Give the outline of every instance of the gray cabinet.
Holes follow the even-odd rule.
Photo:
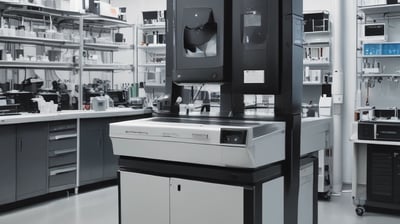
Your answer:
[[[49,174],[48,181],[49,192],[52,192],[64,190],[76,187],[77,161],[77,120],[67,120],[65,121],[58,121],[49,123],[48,152],[48,169]]]
[[[104,141],[103,150],[103,170],[104,178],[107,179],[112,179],[117,177],[118,165],[118,156],[113,155],[113,151],[111,139],[109,136],[109,124],[113,122],[117,122],[119,120],[115,119],[111,119],[113,120],[107,120],[104,125],[103,134]]]
[[[0,205],[10,203],[16,201],[16,130],[15,126],[0,126],[0,182],[1,180],[0,189]]]
[[[80,139],[80,176],[79,174],[80,185],[83,185],[101,181],[103,177],[103,147],[104,143],[103,134],[105,125],[104,120],[100,119],[88,119],[84,120],[81,120],[81,126],[80,130],[81,134]]]
[[[80,178],[80,186],[101,181],[113,179],[117,178],[118,164],[118,157],[113,154],[112,142],[109,136],[109,124],[111,123],[142,118],[152,116],[150,115],[144,115],[140,116],[131,116],[112,118],[84,119],[81,120],[80,131]]]
[[[47,149],[48,127],[48,123],[35,123],[29,124],[18,125],[17,130],[17,181],[17,200],[20,200],[48,193],[47,192]]]

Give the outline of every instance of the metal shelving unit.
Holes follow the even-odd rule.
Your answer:
[[[38,23],[51,29],[54,25],[61,30],[64,29],[74,30],[80,34],[72,40],[51,38],[36,37],[31,33],[22,35],[18,34],[4,35],[0,34],[0,43],[10,44],[13,46],[31,46],[41,47],[44,49],[57,49],[76,52],[72,54],[68,62],[58,62],[17,60],[13,57],[13,61],[7,60],[0,61],[0,69],[12,70],[15,75],[21,70],[25,70],[22,74],[27,75],[26,70],[40,70],[49,71],[70,71],[74,76],[79,75],[78,81],[74,78],[76,85],[83,87],[82,79],[86,72],[95,72],[110,73],[113,86],[114,78],[114,74],[117,70],[120,73],[126,71],[131,72],[135,70],[134,61],[134,44],[128,44],[124,42],[115,43],[114,38],[114,32],[126,28],[132,29],[132,33],[134,36],[134,25],[130,24],[125,21],[93,14],[83,14],[78,12],[62,10],[31,4],[27,4],[0,2],[1,16],[7,18],[18,21],[23,25],[27,22],[31,26]],[[90,64],[85,61],[84,56],[88,51],[105,52],[111,54],[111,58],[103,64],[101,63]],[[111,39],[109,43],[105,42],[89,42],[85,41],[84,32],[109,32]],[[115,63],[114,54],[120,51],[132,51],[132,64],[121,64]],[[78,99],[78,109],[82,109],[83,91],[80,91]],[[136,77],[132,77],[133,83],[138,81]]]
[[[156,35],[158,39],[158,34],[164,35],[166,31],[166,26],[163,24],[147,24],[138,26],[136,30],[136,34],[137,38],[136,45],[137,59],[136,57],[137,65],[136,70],[137,74],[141,76],[141,80],[143,80],[145,91],[149,96],[149,98],[156,98],[158,93],[160,96],[165,90],[165,70],[166,66],[165,62],[166,52],[166,46],[165,42],[158,42],[158,40],[154,43],[155,37]],[[151,39],[149,44],[148,36]]]
[[[400,73],[398,73],[398,64],[400,56],[396,45],[400,43],[399,29],[400,19],[400,4],[388,4],[363,6],[363,1],[358,0],[357,30],[357,72],[356,101],[355,112],[360,113],[365,109],[373,108],[378,110],[382,110],[397,106],[398,84],[400,81]],[[353,203],[356,208],[355,211],[358,216],[362,216],[366,212],[398,212],[400,209],[400,203],[384,199],[384,194],[391,195],[392,191],[383,188],[379,190],[379,194],[383,199],[376,199],[373,195],[376,194],[377,190],[372,183],[374,178],[380,178],[385,176],[390,178],[390,174],[375,173],[371,172],[371,168],[378,167],[370,161],[378,157],[369,154],[374,146],[378,145],[382,145],[382,152],[389,150],[391,145],[398,145],[397,141],[389,141],[367,140],[360,140],[359,137],[363,130],[357,130],[360,131],[353,136],[354,148],[352,192]],[[384,30],[380,35],[366,35],[364,29],[366,24],[371,25],[380,25],[380,28]],[[379,114],[376,118],[360,118],[356,125],[359,125],[365,121],[373,123],[379,121]],[[387,120],[388,124],[397,121]],[[396,189],[389,184],[385,184],[390,188]],[[377,131],[376,136],[380,135]]]
[[[15,61],[0,61],[0,68],[5,69],[33,69],[54,70],[71,70],[75,68],[74,64],[70,63],[47,62],[35,62]]]
[[[318,105],[321,96],[325,94],[330,97],[331,93],[331,82],[330,78],[332,73],[331,52],[331,42],[332,44],[331,35],[332,37],[330,20],[328,19],[327,25],[328,25],[327,29],[323,31],[304,32],[303,40],[304,54],[304,59],[303,64],[304,68],[303,83],[303,105],[305,108],[309,107],[313,108],[313,105]],[[319,156],[319,162],[318,166],[319,170],[318,179],[318,192],[321,199],[329,200],[331,193],[331,186],[327,180],[331,177],[330,173],[332,170],[331,161],[332,149],[328,147],[327,149],[319,151],[318,158]],[[320,49],[324,49],[324,54],[326,54],[325,50],[328,50],[327,58],[319,58],[312,54],[306,51],[309,49],[318,49],[318,56],[323,56]],[[312,11],[303,13],[306,14],[324,13],[329,15],[329,12],[323,11]],[[307,56],[311,56],[311,58],[306,59]]]

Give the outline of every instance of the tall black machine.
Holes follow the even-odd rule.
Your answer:
[[[245,94],[275,94],[275,116],[273,120],[282,121],[286,123],[285,161],[283,167],[285,179],[285,224],[297,223],[297,214],[300,162],[300,138],[301,116],[302,83],[303,21],[303,8],[302,1],[292,0],[231,0],[168,0],[167,13],[168,20],[167,29],[167,88],[171,97],[170,106],[171,116],[179,116],[179,109],[176,101],[178,97],[182,95],[182,85],[196,83],[221,83],[221,116],[239,119],[246,119],[243,100]]]

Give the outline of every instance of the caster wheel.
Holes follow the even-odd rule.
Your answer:
[[[362,207],[357,207],[355,210],[357,215],[359,216],[363,216],[365,212],[365,209]]]

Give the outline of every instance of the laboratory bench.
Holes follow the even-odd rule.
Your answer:
[[[142,109],[115,108],[100,112],[92,111],[64,111],[52,114],[25,114],[0,117],[0,177],[1,181],[0,190],[0,211],[18,203],[55,193],[72,189],[76,192],[82,187],[96,184],[117,178],[118,157],[113,155],[111,141],[108,136],[110,123],[143,118],[152,116],[152,110]]]
[[[399,121],[388,121],[384,122],[380,121],[378,122],[355,122],[353,125],[353,131],[350,139],[353,143],[353,166],[352,193],[353,203],[356,207],[356,214],[362,216],[366,212],[398,213],[400,209],[400,141],[393,139],[387,139],[388,135],[393,138],[399,134],[396,124]],[[369,124],[374,125],[369,129],[362,126]]]

